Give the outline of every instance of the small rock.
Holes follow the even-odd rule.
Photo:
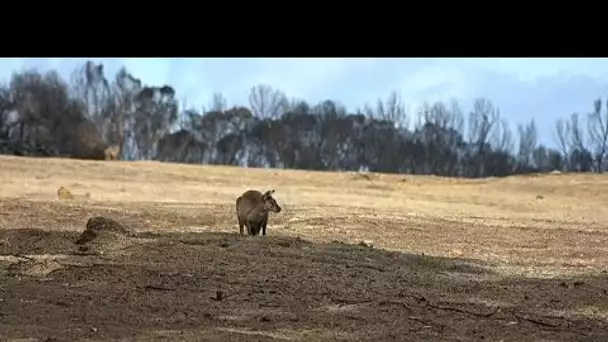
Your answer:
[[[464,255],[464,252],[462,250],[458,249],[453,249],[452,252],[452,254],[458,257],[460,257]]]
[[[360,247],[361,246],[373,248],[374,244],[373,246],[373,241],[369,240],[363,240],[359,242]]]
[[[7,274],[11,276],[20,277],[18,276],[37,277],[45,277],[51,273],[59,269],[63,268],[63,266],[57,262],[53,260],[47,259],[29,259],[11,264],[7,269]]]

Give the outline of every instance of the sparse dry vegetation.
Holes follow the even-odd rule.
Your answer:
[[[114,145],[105,149],[104,152],[105,160],[118,160],[120,153],[120,148],[118,145]]]
[[[25,158],[2,156],[0,172],[0,335],[4,339],[76,341],[252,341],[383,341],[387,340],[512,341],[605,341],[608,337],[608,255],[607,206],[608,176],[595,174],[550,174],[471,180],[405,175],[369,174],[369,179],[357,180],[352,174],[169,164],[157,162],[115,162]],[[246,189],[276,189],[275,197],[284,209],[270,220],[266,237],[239,236],[233,201]],[[76,244],[90,218],[98,216],[114,219],[132,233],[111,235],[117,240],[103,242],[104,254],[82,254]],[[56,191],[61,184],[75,193],[72,201],[58,201]],[[357,245],[362,241],[373,241],[373,248]]]

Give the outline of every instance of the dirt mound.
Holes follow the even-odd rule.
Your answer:
[[[124,234],[128,233],[127,229],[121,224],[114,219],[108,218],[101,216],[97,216],[89,219],[86,225],[86,230],[98,233],[103,232],[112,232]]]
[[[111,251],[116,251],[124,249],[129,246],[133,244],[132,240],[125,235],[111,232],[109,232],[99,235],[94,239],[80,246],[78,250],[81,252],[90,253],[103,253]]]
[[[87,222],[86,228],[75,243],[81,245],[79,249],[80,251],[95,252],[102,252],[122,249],[128,246],[130,243],[128,236],[130,233],[124,226],[115,220],[101,216],[91,217]]]
[[[80,237],[75,243],[78,244],[85,244],[90,242],[105,235],[125,235],[128,233],[124,226],[116,221],[112,219],[100,216],[95,217],[91,218],[87,221],[86,227]]]

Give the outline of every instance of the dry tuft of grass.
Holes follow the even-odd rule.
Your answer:
[[[74,198],[74,197],[70,190],[62,186],[58,189],[57,193],[59,200],[73,200]]]

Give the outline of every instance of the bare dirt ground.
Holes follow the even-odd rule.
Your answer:
[[[193,166],[147,162],[104,162],[8,157],[0,156],[0,341],[490,341],[608,341],[608,176],[599,175],[549,175],[477,180],[457,180],[432,177],[246,169],[211,166]],[[239,236],[233,202],[245,189],[276,189],[275,197],[285,210],[271,217],[266,237]],[[77,240],[89,218],[100,215],[116,219],[134,233],[98,244],[99,254],[78,254]],[[62,186],[72,191],[74,199],[59,201],[57,191]],[[373,240],[374,248],[356,245],[361,240]]]

